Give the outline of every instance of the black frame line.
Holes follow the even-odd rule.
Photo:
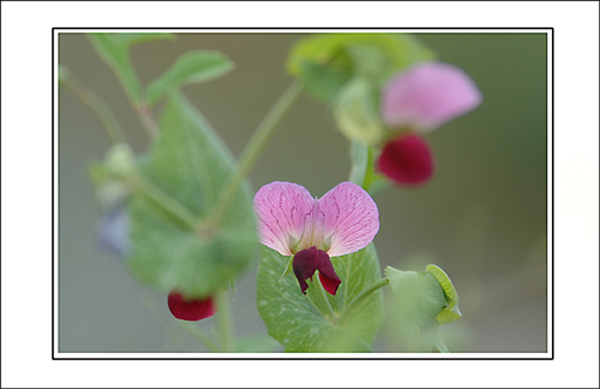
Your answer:
[[[301,360],[311,361],[315,360],[326,361],[334,360],[357,361],[399,361],[403,360],[424,361],[462,361],[466,360],[481,361],[497,360],[504,361],[513,361],[517,360],[530,361],[552,361],[555,357],[554,297],[555,290],[554,267],[554,204],[554,173],[555,169],[554,150],[554,81],[555,48],[554,43],[554,27],[407,27],[286,27],[161,27],[157,28],[147,27],[134,28],[130,27],[53,27],[51,35],[51,56],[52,126],[51,138],[52,144],[52,191],[51,195],[52,203],[52,218],[51,222],[52,230],[52,287],[51,358],[55,361],[65,361],[69,360],[84,361],[94,360],[105,361],[123,360],[140,361],[151,361],[155,360],[166,361],[195,360],[227,361],[234,360],[272,360],[276,361]],[[60,135],[55,127],[55,109],[57,102],[55,98],[55,67],[54,63],[55,39],[55,30],[133,30],[141,32],[145,30],[284,30],[300,30],[304,31],[325,30],[397,30],[511,30],[551,30],[552,66],[552,87],[550,92],[552,97],[551,104],[552,111],[550,127],[551,137],[552,197],[552,204],[546,204],[551,207],[551,231],[547,231],[547,237],[550,232],[552,239],[551,251],[552,275],[552,306],[551,357],[525,358],[516,357],[510,358],[491,357],[487,358],[426,358],[386,358],[382,357],[364,358],[345,358],[341,357],[321,358],[297,358],[291,357],[279,358],[257,357],[253,358],[245,357],[201,358],[197,357],[183,358],[163,358],[159,357],[143,358],[136,357],[126,358],[103,358],[95,357],[83,358],[61,357],[55,356],[54,322],[55,318],[55,265],[55,231],[54,227],[55,217],[55,179],[58,180],[60,173],[60,166],[55,178],[54,172],[55,166],[55,145],[54,141],[55,129],[57,132],[58,144],[60,144]],[[545,194],[548,195],[548,187]],[[493,352],[498,354],[503,352]]]

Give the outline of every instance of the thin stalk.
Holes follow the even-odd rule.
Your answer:
[[[314,286],[319,290],[318,294],[323,306],[325,306],[332,321],[335,321],[337,316],[327,297],[326,292],[320,281],[319,275],[315,274],[316,279],[313,283]]]
[[[60,72],[60,82],[70,90],[94,111],[104,126],[108,136],[113,143],[127,143],[127,140],[115,116],[105,102],[97,95],[84,86],[81,82],[71,75],[67,69],[61,66],[59,70]]]
[[[219,352],[218,347],[208,334],[207,334],[202,330],[196,326],[188,322],[178,321],[179,327],[186,331],[194,337],[210,351],[213,352]]]
[[[218,311],[215,316],[217,328],[217,333],[222,352],[235,352],[235,344],[233,338],[232,311],[228,289],[219,295],[218,300]]]
[[[304,86],[301,81],[296,80],[285,91],[276,102],[259,125],[241,154],[237,169],[223,190],[221,200],[217,207],[212,219],[213,226],[219,225],[240,184],[252,168],[258,157],[275,131],[281,120],[289,110],[300,94]]]
[[[185,344],[181,340],[173,331],[170,325],[166,322],[157,308],[153,302],[147,296],[142,296],[143,302],[150,310],[154,315],[160,324],[167,333],[171,339],[173,339],[184,352],[189,350]]]
[[[344,310],[341,314],[338,321],[340,324],[344,321],[346,312],[352,312],[352,309],[360,304],[366,299],[374,292],[379,289],[389,284],[389,280],[386,278],[378,281],[371,285],[371,286],[364,290],[358,295],[346,306]]]
[[[153,118],[151,108],[143,103],[140,105],[134,106],[134,110],[138,116],[144,128],[148,134],[151,139],[154,139],[159,133],[159,127]]]

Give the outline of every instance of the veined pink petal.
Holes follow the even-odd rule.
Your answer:
[[[330,257],[348,254],[366,247],[373,239],[377,233],[379,228],[378,210],[375,203],[368,193],[359,186],[350,182],[342,182],[324,195],[317,203],[317,210],[315,222],[315,233],[322,231],[325,246],[330,248],[327,252]]]
[[[258,226],[261,243],[277,251],[283,255],[293,255],[292,248],[302,239],[303,235],[311,235],[313,215],[316,201],[304,187],[293,183],[285,182],[273,182],[262,187],[254,197],[254,207],[258,217]]]
[[[422,132],[436,128],[446,122],[475,108],[480,104],[482,97],[475,83],[464,71],[452,65],[436,62],[423,62],[400,74],[389,82],[383,92],[381,109],[384,122],[388,127],[411,127],[415,130]]]

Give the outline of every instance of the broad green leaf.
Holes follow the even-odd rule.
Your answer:
[[[427,272],[422,272],[418,273],[411,271],[401,271],[387,266],[385,273],[390,282],[390,285],[399,303],[400,310],[405,320],[414,322],[418,327],[416,332],[421,332],[421,329],[427,329],[436,323],[436,318],[446,303],[443,290],[439,283],[434,276]]]
[[[200,51],[189,52],[180,57],[165,74],[154,80],[147,88],[146,99],[149,104],[153,104],[161,98],[167,93],[185,84],[209,81],[219,77],[234,69],[234,64],[225,56],[219,52],[213,51],[200,50]]]
[[[364,249],[348,255],[331,258],[335,270],[342,281],[335,297],[319,289],[317,273],[313,278],[314,282],[308,281],[309,285],[306,295],[302,294],[297,280],[293,274],[289,274],[280,281],[280,276],[287,264],[288,258],[265,246],[261,246],[261,257],[257,281],[257,303],[259,312],[268,330],[269,334],[284,346],[286,352],[368,352],[375,334],[383,319],[383,302],[381,290],[377,290],[359,303],[350,305],[352,301],[364,290],[381,279],[378,259],[372,243]]]
[[[230,280],[246,267],[256,254],[257,242],[255,219],[250,188],[246,185],[239,189],[218,228],[199,227],[193,231],[183,225],[154,202],[139,192],[134,195],[130,203],[131,225],[131,238],[134,248],[133,254],[129,262],[131,269],[139,279],[166,292],[177,289],[189,297],[201,297],[214,294],[215,290],[227,288]],[[154,185],[186,208],[200,220],[205,220],[214,210],[221,197],[221,191],[231,175],[235,166],[234,159],[203,117],[183,96],[174,94],[169,98],[160,121],[160,135],[154,143],[149,156],[140,166],[145,175]]]
[[[356,77],[347,83],[339,93],[336,99],[334,109],[334,116],[337,125],[340,130],[350,141],[375,146],[385,137],[386,131],[379,114],[379,100],[378,91],[374,89],[371,83],[363,77]]]
[[[125,45],[129,46],[137,44],[151,41],[162,40],[168,40],[175,41],[175,35],[168,33],[121,33],[119,34],[115,34],[116,39]]]
[[[131,62],[128,46],[119,38],[119,34],[88,34],[89,38],[100,57],[113,69],[126,92],[130,97],[133,102],[137,104],[141,102],[141,87],[136,73]]]

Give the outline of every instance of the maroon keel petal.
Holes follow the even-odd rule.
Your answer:
[[[340,285],[341,281],[335,272],[334,268],[328,255],[328,254],[323,251],[319,250],[319,261],[317,267],[319,271],[319,278],[325,290],[330,294],[335,295],[338,287]]]
[[[386,144],[378,161],[378,167],[381,172],[399,184],[422,184],[429,180],[433,173],[434,168],[434,164],[431,152],[429,147],[425,140],[417,135],[410,134],[401,136],[393,140]]]
[[[319,250],[314,246],[310,248],[302,250],[295,254],[293,261],[293,270],[295,275],[299,282],[301,290],[305,295],[308,285],[305,280],[312,277],[317,269],[318,253]]]
[[[177,319],[192,321],[197,321],[211,316],[216,312],[216,308],[213,303],[212,296],[205,299],[185,299],[182,294],[172,291],[168,297],[168,305],[171,312]]]
[[[293,269],[301,287],[301,291],[305,294],[308,287],[305,279],[312,278],[316,270],[319,270],[319,278],[326,291],[335,296],[338,287],[341,282],[334,269],[328,254],[324,250],[319,250],[314,246],[309,249],[301,250],[294,256],[293,263]]]

